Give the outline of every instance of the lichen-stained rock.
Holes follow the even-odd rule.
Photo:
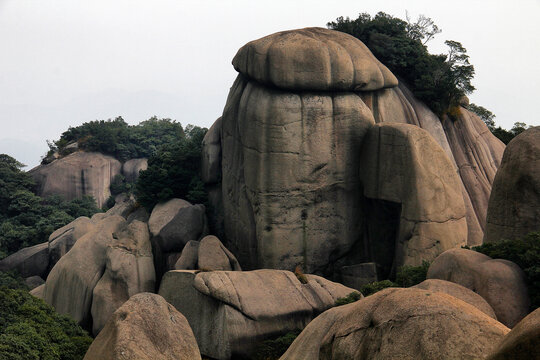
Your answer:
[[[169,271],[162,279],[159,294],[186,316],[193,330],[202,354],[217,359],[222,360],[237,356],[251,359],[255,346],[261,341],[287,332],[304,328],[316,315],[333,306],[336,300],[349,294],[355,290],[314,275],[306,275],[308,282],[303,285],[292,272],[277,270],[257,270],[248,272],[234,271],[200,272],[194,271]]]
[[[455,297],[474,306],[481,311],[493,319],[497,320],[495,313],[491,306],[487,302],[486,300],[476,293],[469,289],[456,283],[438,279],[428,279],[412,287],[435,292],[441,292]]]
[[[295,340],[280,360],[341,359],[354,360],[367,359],[433,359],[483,359],[510,330],[473,306],[447,294],[411,288],[405,289],[392,288],[383,290],[360,301],[328,310],[310,323]]]
[[[92,300],[92,295],[94,288],[103,274],[106,261],[106,253],[108,246],[114,242],[113,234],[120,230],[125,224],[125,219],[117,215],[107,217],[99,222],[94,229],[79,239],[68,253],[62,257],[52,269],[46,281],[44,291],[44,300],[55,308],[57,312],[69,315],[80,324],[88,325],[90,318],[90,312]]]
[[[122,230],[114,234],[116,241],[108,246],[106,253],[106,260],[105,271],[93,290],[91,313],[93,321],[93,331],[94,335],[98,334],[114,311],[132,296],[138,293],[155,291],[155,274],[150,239],[147,224],[139,221],[134,221]]]
[[[24,248],[9,256],[1,260],[0,261],[0,271],[16,270],[21,276],[26,277],[35,276],[46,277],[49,261],[48,242]]]
[[[492,354],[488,358],[488,360],[536,360],[540,359],[540,309],[536,309],[519,322],[502,340]]]
[[[122,166],[122,173],[124,176],[126,181],[130,182],[134,182],[138,179],[140,171],[145,171],[148,167],[148,158],[138,158],[136,159],[131,159],[126,161]]]
[[[361,194],[357,175],[359,171],[358,158],[363,137],[369,127],[374,124],[373,115],[356,93],[292,93],[266,88],[239,75],[231,90],[222,118],[222,199],[227,246],[247,268],[259,267],[292,269],[302,262],[307,272],[322,271],[334,260],[344,255],[361,236],[362,223]]]
[[[110,196],[110,184],[113,178],[121,172],[121,163],[112,157],[98,153],[84,152],[79,151],[45,165],[41,165],[29,171],[38,184],[37,193],[41,196],[45,197],[51,195],[61,195],[68,200],[79,198],[85,195],[92,195],[96,201],[98,207],[102,207],[105,202]]]
[[[531,232],[540,231],[540,127],[533,127],[516,136],[506,147],[501,165],[495,177],[488,208],[487,225],[484,242],[497,242],[505,239],[510,240],[521,238]]]
[[[368,213],[368,230],[370,234],[370,244],[375,261],[383,266],[387,273],[404,265],[420,265],[423,260],[432,260],[446,250],[466,244],[467,238],[467,225],[460,181],[454,167],[443,150],[424,129],[408,124],[378,123],[369,130],[364,140],[360,162],[360,174],[364,195],[371,200],[370,208],[377,206],[379,200],[399,204],[394,212],[386,216],[399,218],[398,234],[382,232],[379,225],[380,219],[372,219]]]
[[[63,256],[71,249],[78,239],[95,228],[95,224],[88,217],[80,217],[51,233],[48,240],[49,250],[49,267],[52,268],[59,260]]]
[[[396,86],[398,82],[394,75],[382,64],[375,57],[371,52],[362,42],[351,35],[336,31],[320,28],[305,28],[296,30],[279,32],[250,42],[242,47],[233,59],[233,65],[238,72],[261,83],[289,90],[346,91],[364,91]]]
[[[141,293],[132,297],[118,309],[114,313],[101,332],[95,339],[85,355],[84,360],[137,360],[142,359],[165,360],[200,360],[201,358],[195,338],[186,318],[159,295],[147,293]]]
[[[511,328],[523,318],[528,313],[530,302],[525,277],[522,270],[515,263],[505,260],[493,259],[486,255],[470,250],[457,248],[446,251],[436,258],[430,266],[427,275],[427,279],[440,279],[456,283],[472,290],[484,298],[493,309],[500,322]]]

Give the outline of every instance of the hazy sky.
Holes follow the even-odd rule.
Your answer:
[[[185,125],[190,123],[208,127],[221,115],[228,91],[236,75],[230,62],[237,50],[248,41],[279,31],[310,26],[323,26],[340,16],[357,17],[360,12],[376,13],[380,10],[404,19],[406,9],[414,19],[421,13],[431,17],[443,31],[430,44],[430,52],[445,52],[444,39],[460,41],[467,49],[476,71],[474,84],[477,89],[470,100],[495,112],[497,124],[509,129],[517,121],[540,126],[538,110],[540,75],[538,60],[540,56],[540,0],[489,1],[457,0],[446,2],[432,1],[316,1],[269,1],[93,0],[0,0],[0,138],[0,153],[6,153],[31,166],[36,166],[47,149],[46,139],[55,140],[69,127],[88,121],[122,116],[128,123],[135,124],[152,116],[173,118]]]

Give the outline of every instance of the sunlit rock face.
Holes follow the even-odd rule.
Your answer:
[[[467,244],[479,244],[482,240],[487,198],[504,146],[493,137],[480,119],[463,109],[457,119],[443,121],[416,99],[360,41],[344,33],[318,28],[309,28],[278,33],[250,42],[239,50],[232,63],[239,74],[230,91],[223,114],[209,131],[203,143],[203,175],[209,187],[213,227],[245,268],[292,268],[301,264],[305,271],[335,275],[342,266],[372,261],[377,257],[386,257],[386,273],[402,264],[417,264],[423,258],[432,259],[445,249]],[[372,198],[364,192],[366,184],[376,184],[375,173],[361,168],[366,160],[379,158],[377,146],[365,147],[366,134],[378,123],[397,123],[414,125],[423,129],[420,138],[429,138],[429,146],[416,148],[417,153],[430,152],[409,163],[420,170],[423,161],[445,175],[432,196],[423,196],[422,183],[404,178],[403,196],[383,205],[384,197]],[[452,231],[433,230],[436,226],[422,225],[422,234],[405,229],[402,218],[408,191],[419,195],[418,213],[428,208],[444,208],[444,220],[434,218],[434,222],[453,222]],[[375,254],[369,229],[377,212],[385,215],[381,219],[401,235],[387,238],[394,244],[389,254]],[[415,255],[407,255],[394,249],[407,247],[411,238],[423,238]],[[414,131],[407,131],[405,136],[412,145]],[[414,215],[415,221],[426,221],[422,217]],[[391,165],[384,176],[392,176]],[[395,163],[396,168],[403,168],[405,164]]]

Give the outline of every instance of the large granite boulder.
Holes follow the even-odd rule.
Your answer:
[[[136,159],[131,159],[126,161],[122,166],[122,172],[127,182],[134,182],[138,179],[140,171],[145,171],[148,167],[148,158],[138,158]]]
[[[208,235],[199,242],[194,241],[190,241],[183,250],[181,255],[175,265],[175,269],[179,270],[200,269],[207,271],[211,270],[234,271],[240,271],[242,270],[236,258],[221,242],[218,238],[212,235]]]
[[[132,296],[142,292],[155,292],[155,272],[148,228],[146,224],[139,221],[135,221],[113,235],[116,241],[108,246],[106,253],[105,271],[93,290],[91,313],[93,321],[93,333],[98,334],[114,311]]]
[[[498,320],[493,309],[484,298],[471,290],[465,287],[455,283],[438,279],[428,279],[412,287],[435,292],[439,292],[447,294],[457,298],[475,307],[493,319]]]
[[[378,158],[378,153],[363,154],[361,150],[366,132],[376,123],[397,123],[414,125],[426,130],[440,148],[436,153],[449,157],[444,162],[445,174],[450,173],[447,199],[460,208],[447,224],[425,225],[419,237],[437,245],[432,249],[423,249],[411,260],[418,264],[427,251],[431,258],[452,242],[478,246],[482,241],[488,198],[494,176],[505,146],[490,133],[485,125],[477,116],[461,107],[454,122],[439,119],[427,106],[415,98],[404,84],[398,84],[385,67],[380,64],[360,41],[348,35],[325,29],[309,28],[278,33],[251,42],[239,50],[232,63],[240,73],[231,89],[221,118],[216,121],[204,139],[202,175],[209,192],[211,229],[237,257],[245,268],[277,268],[292,269],[301,263],[308,272],[316,272],[336,277],[342,267],[374,261],[369,247],[377,242],[366,232],[369,215],[377,211],[395,218],[401,204],[379,199],[365,199],[360,184],[360,156]],[[454,235],[439,229],[448,226],[450,222],[456,223],[458,230]],[[388,228],[400,227],[400,216],[389,222]],[[410,192],[421,193],[421,188],[415,187]],[[443,245],[436,244],[442,235]],[[402,227],[401,235],[408,231]]]
[[[95,223],[94,228],[81,237],[73,246],[70,251],[61,258],[49,273],[43,291],[44,300],[55,308],[57,312],[68,315],[84,326],[88,326],[93,323],[94,334],[98,332],[113,312],[133,294],[146,291],[154,291],[155,274],[147,225],[137,221],[128,224],[124,218],[118,215],[110,215]]]
[[[445,252],[435,259],[428,269],[427,279],[440,279],[459,284],[475,292],[484,298],[493,309],[499,321],[511,328],[528,314],[530,303],[524,272],[515,263],[505,260],[493,259],[483,254],[468,249],[453,249]]]
[[[502,340],[494,351],[488,358],[488,360],[536,360],[540,359],[540,309],[536,309],[519,322]]]
[[[505,239],[510,240],[516,239],[535,231],[540,231],[540,127],[533,127],[516,136],[506,147],[501,165],[496,175],[489,203],[486,232],[484,242],[497,242]]]
[[[0,271],[16,270],[23,277],[39,276],[43,278],[46,277],[49,264],[49,257],[48,242],[21,249],[15,253],[1,260],[0,261]]]
[[[244,272],[234,271],[199,272],[198,271],[169,271],[162,279],[159,294],[186,316],[193,330],[202,354],[209,357],[220,360],[238,357],[250,358],[257,344],[265,339],[303,328],[318,314],[333,306],[336,300],[349,294],[354,290],[313,275],[306,275],[307,283],[303,283],[291,272],[279,270],[260,270]]]
[[[447,294],[411,288],[405,289],[393,288],[383,290],[360,301],[326,311],[310,323],[296,339],[280,360],[343,359],[353,360],[368,359],[483,359],[509,331],[505,326],[483,313],[475,307]]]
[[[101,332],[92,343],[85,356],[84,360],[100,360],[104,359],[117,360],[134,360],[143,359],[166,360],[196,360],[201,358],[195,338],[186,318],[171,305],[166,302],[161,296],[149,293],[142,293],[133,296],[119,308],[113,314]]]
[[[51,233],[48,240],[49,252],[49,267],[52,268],[59,260],[63,256],[71,249],[78,239],[79,239],[87,233],[94,229],[95,225],[88,217],[80,217]]]
[[[102,207],[111,194],[109,189],[112,179],[121,172],[121,163],[114,158],[100,153],[84,152],[79,151],[54,161],[48,164],[38,166],[28,172],[36,181],[38,185],[37,191],[39,195],[45,197],[49,195],[61,195],[68,200],[79,198],[85,195],[92,195],[96,201],[98,207]]]
[[[367,227],[370,251],[375,262],[382,265],[386,276],[393,270],[405,265],[420,266],[423,260],[432,260],[444,251],[467,244],[467,224],[460,180],[453,165],[443,150],[428,132],[414,125],[391,123],[380,123],[370,128],[364,139],[360,161],[360,177],[364,195],[368,200]]]

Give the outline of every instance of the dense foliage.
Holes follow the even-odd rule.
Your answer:
[[[162,147],[148,159],[148,169],[141,172],[135,187],[135,192],[138,202],[150,211],[156,203],[176,197],[186,199],[193,203],[207,203],[207,195],[200,174],[202,141],[208,129],[189,125],[185,129],[185,135],[169,146]]]
[[[276,360],[280,358],[287,350],[294,341],[301,331],[300,330],[296,331],[290,332],[282,336],[276,338],[263,341],[256,349],[255,360]]]
[[[495,259],[505,259],[516,263],[524,272],[527,279],[529,294],[531,301],[531,312],[540,306],[540,232],[535,232],[527,235],[520,239],[506,240],[495,243],[486,243],[477,247],[473,247],[473,250],[480,252]]]
[[[446,41],[445,43],[449,48],[447,55],[434,55],[429,53],[425,44],[429,40],[440,31],[431,19],[422,16],[414,23],[393,17],[380,11],[373,17],[366,13],[361,13],[357,19],[339,17],[336,21],[327,23],[328,28],[348,33],[359,39],[371,50],[373,54],[395,74],[406,82],[416,96],[427,104],[433,111],[439,115],[447,114],[452,115],[452,111],[458,104],[463,95],[471,93],[474,89],[471,83],[474,73],[474,67],[469,63],[465,48],[458,41]]]
[[[7,155],[1,153],[0,158],[0,259],[23,248],[45,242],[53,231],[67,224],[79,216],[90,216],[99,211],[92,196],[70,201],[65,200],[59,196],[54,196],[42,198],[34,194],[35,183],[30,175],[20,169],[24,165]]]
[[[426,280],[430,262],[424,260],[420,266],[404,266],[398,269],[394,281],[389,280],[385,280],[369,283],[363,286],[360,291],[364,296],[368,296],[389,287],[410,287],[418,284]]]
[[[69,151],[66,145],[77,142],[80,149],[87,151],[94,151],[113,156],[121,161],[135,158],[148,157],[155,153],[159,147],[174,143],[184,136],[184,132],[180,123],[167,119],[159,119],[155,117],[133,126],[128,125],[120,116],[113,120],[99,120],[88,122],[76,127],[71,127],[61,135],[61,139],[49,144],[50,150],[48,156],[57,151],[63,156]]]
[[[31,296],[22,281],[7,273],[0,272],[0,359],[11,360],[71,360],[82,359],[92,341],[91,337],[72,320],[55,312],[53,308],[40,299]]]
[[[353,291],[346,296],[341,298],[338,298],[335,302],[335,306],[340,306],[352,303],[357,301],[361,299],[362,294],[356,291]]]

